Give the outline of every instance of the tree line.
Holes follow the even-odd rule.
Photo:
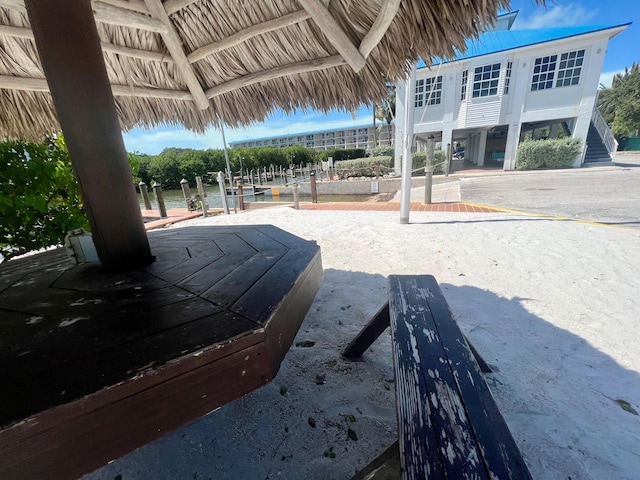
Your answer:
[[[212,172],[227,171],[224,149],[211,149],[201,150],[182,148],[165,148],[159,155],[150,155],[138,153],[129,153],[129,159],[136,182],[142,181],[148,185],[154,182],[160,183],[164,189],[179,188],[181,179],[185,178],[191,182],[196,176],[205,176]],[[346,150],[340,149],[328,150],[320,152],[300,146],[282,148],[272,147],[242,148],[236,148],[228,150],[230,168],[235,172],[250,170],[256,170],[271,166],[287,168],[292,164],[297,165],[324,161],[330,156],[336,161],[365,157],[366,152],[362,149],[352,149]]]
[[[629,68],[625,68],[624,72],[614,75],[611,88],[601,87],[598,97],[598,109],[610,127],[622,149],[627,138],[640,135],[640,65],[636,62]]]

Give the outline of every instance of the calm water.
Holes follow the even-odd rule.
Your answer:
[[[287,195],[283,195],[275,196],[267,194],[252,194],[248,188],[245,192],[245,202],[293,202],[293,196]],[[181,189],[179,190],[163,190],[163,198],[167,209],[176,208],[186,208],[186,203]],[[204,185],[207,204],[211,208],[222,208],[222,204],[219,185]],[[370,195],[319,195],[318,202],[352,202],[365,201]],[[157,201],[152,189],[149,189],[149,197],[153,210],[158,208]],[[194,185],[190,185],[190,191],[192,198],[198,193],[194,181]],[[141,208],[145,207],[140,193],[137,194]],[[301,201],[310,201],[310,196],[305,196],[301,194],[300,197]],[[229,207],[233,206],[232,196],[228,195]],[[279,182],[273,183],[268,184],[277,186]]]

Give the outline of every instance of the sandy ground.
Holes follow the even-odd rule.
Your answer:
[[[308,211],[277,207],[183,223],[177,229],[192,224],[273,224],[304,238],[316,240],[321,245],[325,279],[295,341],[315,342],[312,347],[293,346],[273,383],[84,477],[88,479],[348,479],[397,438],[390,338],[386,332],[358,363],[344,361],[339,353],[386,300],[386,276],[394,273],[435,274],[463,331],[496,371],[485,377],[535,479],[640,479],[640,417],[626,410],[640,411],[640,373],[638,273],[640,269],[640,230],[513,214],[453,214],[412,212],[410,225],[399,225],[399,213]],[[349,428],[358,434],[355,442],[346,434]],[[325,384],[316,384],[316,375],[325,375]]]

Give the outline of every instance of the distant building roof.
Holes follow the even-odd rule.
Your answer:
[[[621,24],[615,24],[591,26],[577,26],[543,29],[489,31],[482,33],[478,39],[467,40],[467,49],[465,53],[458,56],[454,59],[446,59],[442,61],[434,58],[434,65],[467,59],[514,49],[592,33],[628,26],[631,22]],[[417,66],[418,69],[427,67],[424,62],[420,61]]]

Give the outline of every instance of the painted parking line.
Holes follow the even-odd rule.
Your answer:
[[[638,229],[638,227],[623,225],[607,224],[607,223],[578,219],[547,214],[507,208],[465,202],[461,202],[467,205],[478,208],[487,208],[495,211],[537,217],[560,221],[569,221],[593,226],[624,229]]]

